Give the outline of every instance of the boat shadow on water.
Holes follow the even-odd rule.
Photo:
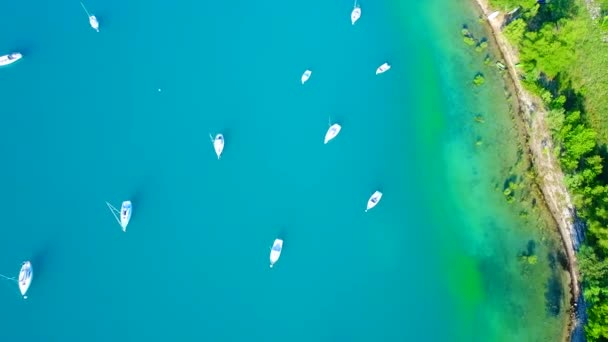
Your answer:
[[[287,236],[287,230],[284,228],[280,228],[280,229],[277,233],[276,237],[277,239],[286,240]]]
[[[45,277],[46,272],[49,268],[49,265],[52,265],[54,259],[55,253],[51,246],[54,245],[49,241],[42,243],[42,245],[36,249],[34,253],[31,257],[32,268],[34,273],[34,278],[32,282],[32,286],[35,287],[37,280]]]
[[[131,220],[137,217],[138,216],[139,208],[142,207],[142,200],[146,197],[144,189],[144,187],[142,186],[135,190],[132,194],[129,199],[132,203],[133,208],[131,216]],[[143,200],[143,203],[145,203],[145,200]]]

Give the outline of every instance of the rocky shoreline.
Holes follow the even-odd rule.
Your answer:
[[[570,322],[565,333],[564,339],[570,340],[573,332],[579,325],[577,312],[580,300],[580,283],[575,250],[577,249],[579,241],[578,234],[575,223],[576,219],[575,209],[564,183],[564,175],[558,161],[552,153],[554,148],[551,136],[546,120],[546,113],[540,100],[526,91],[520,81],[516,66],[518,60],[516,51],[508,41],[502,32],[502,28],[505,18],[504,13],[493,14],[490,18],[491,10],[487,0],[475,0],[484,17],[493,19],[486,20],[492,33],[492,37],[496,44],[506,67],[515,92],[519,109],[518,114],[525,127],[525,135],[528,151],[537,174],[536,182],[540,189],[545,203],[549,209],[556,223],[568,260],[568,269],[570,276],[570,289],[572,297],[570,311]]]

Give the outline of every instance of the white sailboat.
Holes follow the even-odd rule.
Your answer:
[[[113,206],[109,202],[105,202],[124,232],[126,232],[127,227],[130,221],[132,214],[132,202],[128,200],[122,202],[121,209],[120,211]]]
[[[25,300],[27,298],[26,294],[31,284],[33,276],[33,270],[32,265],[30,261],[26,261],[22,263],[19,275],[18,283],[21,294]]]
[[[387,71],[391,68],[391,65],[388,63],[384,63],[376,69],[376,75],[381,74]]]
[[[272,268],[277,261],[279,260],[281,253],[283,244],[283,240],[276,238],[271,249],[270,256],[270,267]]]
[[[99,32],[99,23],[96,17],[95,16],[90,14],[83,3],[81,1],[81,5],[87,15],[89,19],[89,23],[92,28],[96,31]]]
[[[218,159],[220,159],[222,153],[224,148],[224,136],[221,134],[217,134],[214,139],[212,135],[210,135],[210,137],[212,142]]]
[[[324,144],[326,144],[331,140],[335,138],[339,133],[341,129],[341,127],[339,124],[335,123],[336,124],[331,125],[326,133],[324,140]]]
[[[22,54],[17,52],[9,54],[1,56],[0,57],[0,66],[4,66],[9,65],[21,59],[22,58]]]
[[[312,72],[311,70],[307,70],[302,74],[301,79],[302,84],[306,83],[310,77]]]
[[[351,13],[351,22],[353,26],[360,18],[361,16],[361,9],[359,5],[358,7],[356,0],[355,1],[354,7]]]
[[[367,207],[365,211],[366,212],[371,209],[375,207],[381,199],[383,194],[379,191],[375,191],[369,199],[367,205]]]

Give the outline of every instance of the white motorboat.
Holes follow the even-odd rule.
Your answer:
[[[301,79],[302,84],[306,83],[310,77],[312,72],[311,70],[307,70],[302,74]]]
[[[4,66],[9,65],[21,59],[22,58],[22,54],[17,52],[15,53],[8,54],[6,55],[0,56],[0,66]]]
[[[336,124],[331,125],[326,133],[324,141],[324,144],[326,144],[331,140],[335,138],[339,133],[341,129],[341,127],[339,124],[335,123]]]
[[[27,298],[26,294],[31,284],[33,276],[33,270],[32,265],[30,261],[25,261],[22,265],[20,270],[18,282],[19,288],[22,295],[26,300]]]
[[[212,138],[214,149],[218,158],[219,160],[220,158],[224,148],[224,138],[222,134],[217,134],[213,140]]]
[[[351,22],[353,26],[360,18],[361,16],[361,10],[360,6],[357,5],[356,0],[354,6],[354,7],[351,13]]]
[[[89,23],[92,28],[96,31],[99,32],[99,23],[97,19],[94,15],[90,14],[83,3],[81,1],[81,5],[83,9],[87,15],[89,19]]]
[[[381,74],[387,71],[391,68],[391,65],[389,63],[385,63],[383,64],[377,68],[376,73],[376,75]]]
[[[120,212],[120,224],[122,228],[123,231],[126,232],[127,226],[131,218],[132,214],[132,205],[131,201],[127,200],[128,201],[123,201]]]
[[[281,253],[283,244],[283,240],[281,239],[275,239],[275,240],[271,249],[270,256],[270,267],[272,268],[277,261],[279,260]]]
[[[383,194],[379,191],[375,191],[369,199],[367,205],[367,207],[365,211],[366,212],[371,209],[375,207],[381,199]]]

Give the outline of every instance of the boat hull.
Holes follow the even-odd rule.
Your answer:
[[[275,240],[271,249],[270,255],[269,260],[270,258],[270,267],[272,268],[274,265],[279,259],[282,251],[283,241],[282,239],[275,239]]]
[[[378,204],[381,199],[383,194],[379,191],[375,191],[372,195],[368,201],[366,209],[366,212],[373,208]]]
[[[331,140],[333,139],[340,133],[341,127],[339,124],[333,124],[328,130],[325,136],[324,140],[324,144],[326,144]]]
[[[389,70],[391,67],[392,66],[387,63],[385,63],[376,69],[376,75],[381,74]]]
[[[33,268],[30,261],[25,261],[22,265],[20,270],[18,284],[19,284],[19,288],[22,296],[26,297],[26,294],[31,284],[31,282],[33,278]]]
[[[351,22],[353,26],[360,18],[361,16],[361,8],[359,7],[355,7],[351,13]]]
[[[306,83],[309,79],[311,75],[312,71],[310,70],[306,70],[301,77],[301,82],[302,84]]]
[[[13,53],[2,56],[0,56],[0,66],[5,66],[14,63],[22,58],[22,54],[20,53]]]
[[[91,15],[89,18],[89,22],[91,27],[96,31],[99,32],[99,23],[97,19],[94,15]]]
[[[121,206],[120,217],[120,222],[122,229],[122,230],[126,232],[127,227],[130,221],[132,213],[132,205],[131,201],[124,201]]]
[[[217,134],[213,142],[214,148],[215,151],[218,158],[219,160],[220,158],[224,148],[224,138],[222,134]]]

